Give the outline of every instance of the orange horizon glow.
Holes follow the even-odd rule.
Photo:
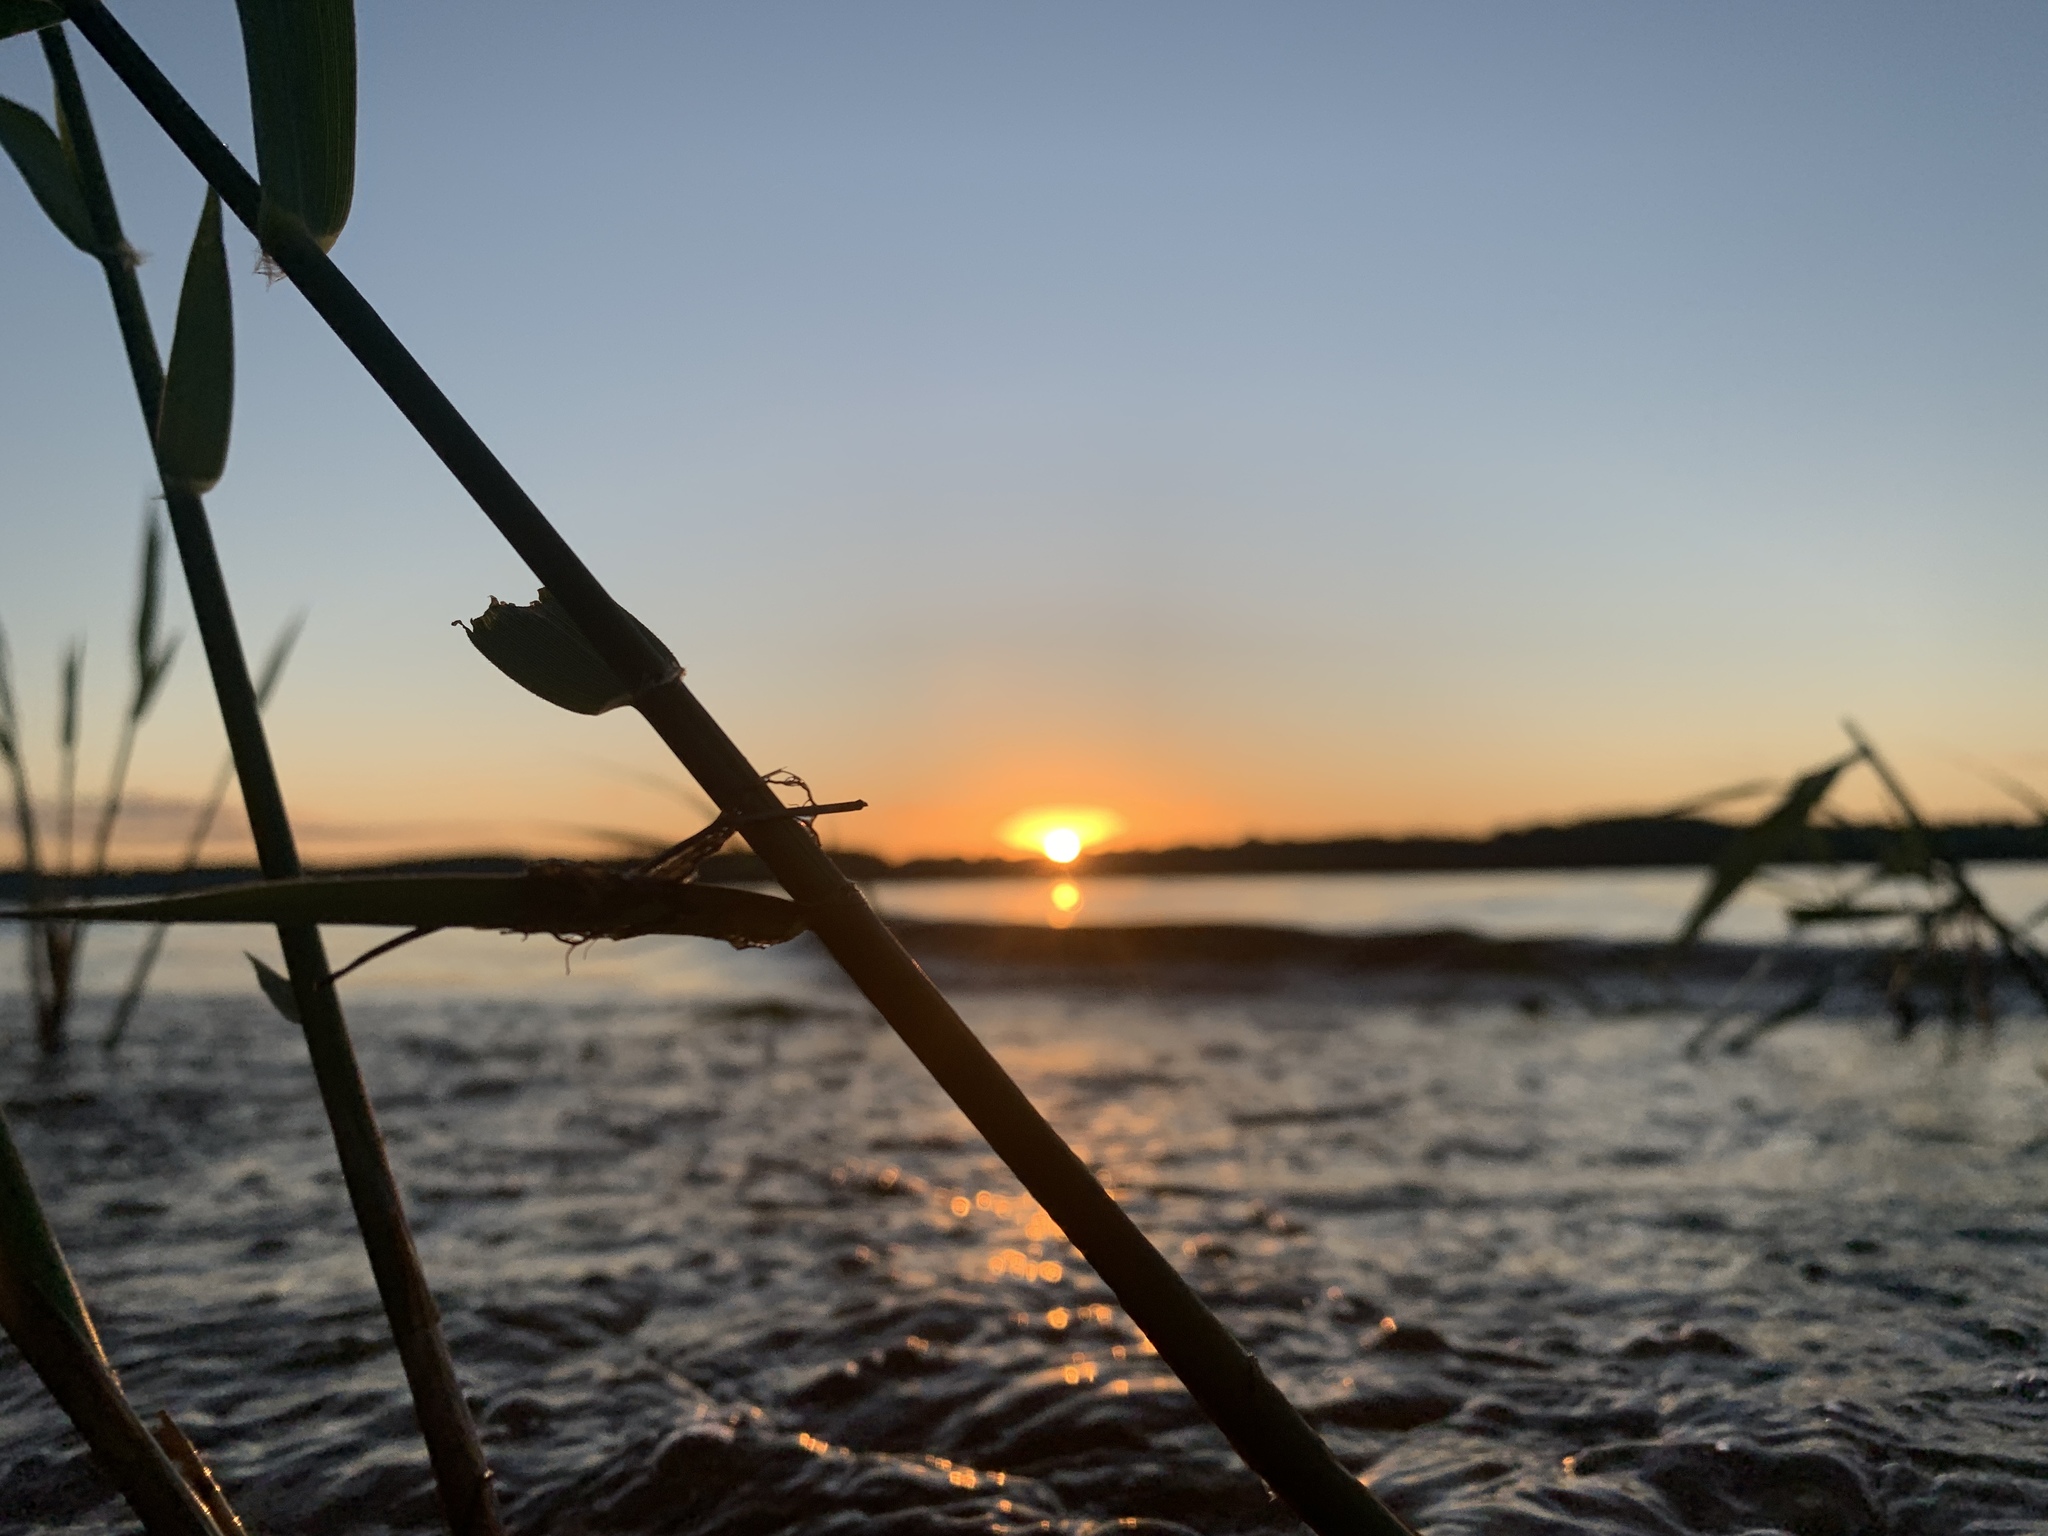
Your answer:
[[[1100,842],[1123,828],[1122,817],[1102,807],[1052,806],[1030,809],[1011,816],[998,830],[998,836],[1009,846],[1042,854],[1049,862],[1061,865],[1071,864],[1088,846]]]

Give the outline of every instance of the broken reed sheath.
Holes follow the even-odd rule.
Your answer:
[[[749,842],[805,913],[832,955],[1094,1268],[1237,1452],[1321,1536],[1393,1536],[1407,1529],[1335,1456],[1165,1258],[1156,1250],[1023,1094],[807,830],[787,820],[768,820],[749,833]],[[780,810],[771,788],[683,683],[671,657],[623,611],[378,315],[309,235],[267,207],[260,187],[98,0],[64,0],[67,15],[427,442],[615,672],[645,718],[725,814]]]
[[[402,1201],[352,1047],[318,928],[296,923],[277,928],[314,1071],[355,1215],[412,1395],[445,1516],[456,1536],[501,1536],[492,1479],[418,1257]],[[301,865],[203,502],[191,489],[166,475],[163,486],[166,505],[262,868],[268,879],[297,878]],[[146,427],[154,440],[164,384],[163,368],[75,67],[60,27],[39,33],[71,136],[78,172]]]

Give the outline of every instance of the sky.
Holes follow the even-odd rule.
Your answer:
[[[824,800],[868,799],[831,837],[892,855],[994,852],[1015,815],[1045,804],[1104,807],[1125,846],[1493,827],[1663,804],[1832,756],[1853,715],[1943,814],[2008,810],[1987,771],[2048,787],[2048,92],[2048,9],[2037,4],[1201,3],[544,4],[363,0],[357,202],[335,256],[621,600],[675,648],[694,687],[759,766],[800,772]],[[680,772],[630,710],[592,720],[558,712],[499,678],[451,625],[535,583],[293,291],[256,273],[252,240],[230,231],[239,345],[234,450],[209,507],[252,649],[301,609],[309,624],[271,719],[287,796],[318,858],[481,847],[601,848],[610,833],[680,837],[704,819]],[[30,734],[48,742],[59,648],[89,635],[87,783],[101,774],[122,692],[132,554],[152,475],[102,282],[0,165],[0,602]],[[95,59],[85,80],[163,336],[203,189]],[[245,159],[247,96],[231,0],[115,1],[118,15]],[[224,750],[193,638],[137,753],[134,849],[177,823]],[[0,42],[0,94],[46,107],[40,50]]]

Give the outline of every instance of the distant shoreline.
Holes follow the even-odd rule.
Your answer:
[[[924,858],[893,862],[857,850],[833,853],[844,873],[861,881],[984,879],[1005,877],[1488,872],[1695,869],[1713,864],[1740,830],[1726,823],[1693,818],[1617,818],[1508,830],[1482,838],[1424,837],[1362,837],[1309,841],[1249,841],[1232,846],[1115,851],[1085,856],[1069,867],[1029,858]],[[2048,826],[2007,822],[1972,822],[1938,826],[1933,832],[1947,851],[1967,862],[2048,861]],[[138,869],[110,874],[94,885],[102,896],[147,894],[175,885],[214,885],[261,879],[255,867],[218,865],[183,874],[173,869]],[[1895,833],[1882,825],[1846,825],[1816,830],[1803,856],[1786,862],[1868,864],[1879,862]],[[517,872],[528,860],[513,854],[481,853],[317,868],[310,873]],[[702,873],[707,880],[739,883],[768,880],[767,869],[749,852],[735,852],[709,860]],[[0,900],[19,900],[26,886],[20,870],[0,871]]]

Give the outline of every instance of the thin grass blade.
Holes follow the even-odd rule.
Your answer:
[[[238,0],[266,220],[283,213],[302,226],[323,251],[331,249],[345,224],[353,197],[356,111],[356,53],[354,15],[351,0]]]
[[[155,435],[157,456],[164,479],[194,494],[202,494],[216,484],[225,468],[232,419],[234,368],[232,299],[222,235],[221,210],[217,194],[209,192],[188,258]]]
[[[56,131],[35,111],[11,100],[0,97],[0,147],[6,150],[36,201],[61,234],[80,250],[92,255],[96,248],[90,217],[70,159]],[[4,27],[4,13],[0,13],[0,27]]]
[[[595,716],[630,703],[633,695],[585,637],[558,600],[543,588],[534,603],[516,606],[493,598],[485,612],[463,628],[473,645],[506,676],[533,694],[568,711]],[[659,647],[645,626],[638,626]],[[673,665],[674,656],[661,647]]]

